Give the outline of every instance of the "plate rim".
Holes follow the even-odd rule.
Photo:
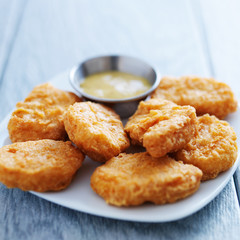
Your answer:
[[[193,207],[188,208],[184,212],[175,214],[175,217],[168,216],[160,217],[155,216],[150,219],[146,219],[146,217],[139,218],[139,216],[132,217],[132,214],[128,215],[124,215],[124,217],[118,215],[117,213],[111,214],[111,210],[104,213],[98,210],[90,209],[91,208],[85,209],[80,209],[73,206],[69,206],[69,205],[61,201],[54,201],[49,197],[48,193],[41,193],[30,191],[29,192],[34,195],[50,202],[73,210],[82,212],[96,216],[125,221],[142,222],[155,223],[159,223],[175,221],[185,218],[197,212],[210,203],[215,197],[219,195],[219,194],[228,183],[233,176],[235,172],[239,165],[240,161],[239,150],[238,155],[236,160],[234,164],[231,168],[224,172],[219,175],[218,178],[221,177],[220,185],[219,183],[216,189],[206,198],[202,198],[199,203],[198,203]],[[10,111],[3,119],[0,123],[0,133],[8,130],[6,127],[9,119],[11,115]],[[59,81],[60,76],[66,76],[66,72],[62,72],[64,73],[58,75],[54,78],[50,79],[49,82],[56,86],[55,81]],[[202,184],[208,184],[209,181],[214,181],[215,179],[200,183],[200,189]],[[2,140],[7,136],[1,133],[0,138]],[[187,198],[181,200],[174,203],[167,204],[168,205],[176,204],[178,202],[186,200]],[[165,204],[163,205],[151,205],[157,208],[158,206],[163,207],[167,205]],[[240,108],[238,107],[236,114],[240,115]],[[108,205],[110,208],[114,208],[121,209],[121,208]],[[98,197],[107,205],[104,200],[94,193]],[[0,143],[0,147],[4,146],[4,144]],[[198,189],[193,195],[197,193],[200,190]],[[66,88],[68,91],[69,89],[67,86]],[[239,144],[238,142],[238,148],[240,148]],[[128,207],[123,209],[129,209]],[[237,132],[235,131],[238,136]],[[132,209],[132,207],[129,208]]]

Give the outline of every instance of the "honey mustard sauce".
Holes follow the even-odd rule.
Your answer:
[[[81,89],[86,93],[93,96],[100,98],[115,99],[120,99],[134,97],[143,93],[150,89],[151,85],[149,81],[146,78],[131,74],[118,71],[107,71],[93,74],[86,77],[80,85]]]

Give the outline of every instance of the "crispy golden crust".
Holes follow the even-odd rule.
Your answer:
[[[63,119],[63,113],[69,106],[77,101],[81,101],[81,99],[74,94],[57,89],[50,84],[46,83],[38,86],[33,89],[33,90],[24,101],[16,104],[17,109],[13,112],[10,120],[8,124],[8,129],[10,138],[12,142],[20,142],[24,141],[46,139],[61,140],[65,140],[67,136],[66,132],[64,128]]]
[[[20,142],[5,146],[0,149],[0,181],[8,187],[11,188],[19,188],[26,191],[31,190],[40,192],[61,190],[67,187],[70,183],[74,175],[81,166],[85,156],[76,148],[72,145],[70,141],[66,142],[50,140],[40,140],[38,141],[34,141]]]
[[[142,144],[147,150],[151,156],[156,157],[160,157],[165,155],[166,153],[178,150],[185,146],[185,144],[189,142],[191,138],[195,136],[196,124],[196,116],[194,108],[189,106],[179,106],[170,101],[159,99],[151,99],[149,100],[140,102],[139,106],[135,114],[130,118],[125,127],[125,131],[128,133],[134,144]]]
[[[95,161],[104,162],[123,151],[129,147],[129,139],[124,131],[122,123],[118,115],[111,109],[103,105],[95,103],[89,102],[84,102],[80,103],[76,103],[68,108],[68,110],[65,114],[64,121],[65,128],[71,141],[75,144],[86,154]]]
[[[201,180],[202,174],[201,170],[191,165],[185,165],[166,156],[159,158],[153,158],[146,152],[144,153],[126,154],[124,153],[107,161],[106,163],[95,170],[91,178],[91,186],[94,191],[103,198],[107,203],[118,206],[122,206],[139,205],[145,202],[151,202],[158,204],[171,203],[188,196],[194,193],[198,188]]]
[[[234,163],[237,157],[237,148],[236,135],[232,127],[225,121],[217,119],[215,116],[210,116],[208,114],[198,117],[197,133],[196,137],[191,140],[183,149],[176,153],[176,159],[191,164],[195,165],[203,171],[203,176],[202,180],[206,180],[214,178],[221,172],[225,171],[231,167]]]
[[[169,100],[174,102],[179,105],[190,105],[194,107],[198,115],[202,115],[206,113],[217,116],[218,118],[222,119],[229,114],[237,110],[237,102],[235,98],[233,93],[228,85],[224,83],[218,82],[211,78],[203,78],[191,76],[185,76],[180,78],[168,77],[164,77],[161,81],[157,89],[152,93],[151,98],[160,98]]]

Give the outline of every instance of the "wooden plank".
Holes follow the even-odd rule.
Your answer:
[[[201,29],[201,35],[205,38],[204,42],[209,50],[209,54],[211,57],[209,65],[212,65],[213,70],[212,71],[214,77],[220,81],[224,81],[230,85],[237,96],[240,99],[239,79],[240,75],[240,70],[238,64],[240,60],[240,41],[239,43],[240,31],[239,18],[240,2],[236,0],[227,1],[223,0],[218,1],[218,0],[209,1],[205,0],[195,1],[193,5],[194,9],[194,13],[197,17],[198,23],[205,26],[204,29]],[[199,13],[198,9],[203,9]]]
[[[20,34],[16,36],[17,45],[13,48],[14,54],[9,61],[8,70],[3,80],[3,84],[0,94],[6,101],[0,105],[3,115],[10,111],[14,106],[16,102],[24,98],[33,86],[45,81],[79,61],[92,56],[111,53],[121,53],[139,57],[158,66],[162,74],[180,75],[185,74],[198,74],[206,72],[206,67],[201,49],[197,47],[198,41],[195,31],[188,18],[187,2],[170,4],[166,2],[153,1],[149,4],[143,0],[140,5],[137,1],[120,1],[116,3],[108,0],[100,1],[46,1],[30,1],[27,6],[22,24],[19,29]],[[8,95],[17,88],[19,93],[12,95]]]
[[[196,214],[178,221],[167,223],[141,223],[122,221],[98,217],[75,211],[56,205],[41,199],[29,193],[18,190],[10,190],[0,186],[0,201],[6,204],[0,204],[0,210],[1,214],[0,221],[0,239],[29,239],[33,240],[38,239],[63,239],[65,240],[82,238],[82,240],[89,239],[109,240],[116,239],[137,239],[141,240],[154,239],[160,239],[164,240],[175,239],[188,239],[201,240],[206,238],[209,240],[224,239],[239,240],[239,210],[232,211],[235,207],[235,199],[227,196],[233,195],[232,180],[216,199]]]
[[[219,1],[209,1],[206,0],[202,1],[194,2],[194,12],[198,17],[198,23],[199,23],[205,26],[201,34],[204,38],[205,45],[209,49],[209,53],[211,57],[209,61],[209,65],[211,66],[211,72],[214,77],[227,83],[231,86],[239,102],[240,100],[240,90],[239,86],[240,72],[239,64],[240,60],[240,24],[239,26],[240,19],[239,15],[240,7],[240,2],[236,0],[226,1],[223,0]],[[234,179],[237,191],[239,202],[240,200],[240,169],[238,168],[234,176]],[[202,9],[200,16],[198,9]]]
[[[21,0],[19,1],[15,0],[12,0],[8,1],[0,1],[0,34],[0,86],[1,89],[1,84],[3,80],[7,64],[8,64],[9,57],[11,54],[12,49],[15,42],[15,37],[17,34],[23,13],[25,8],[26,0]]]
[[[1,90],[0,113],[0,119],[14,107],[15,103],[24,98],[33,86],[45,81],[79,61],[89,57],[101,54],[116,53],[127,54],[140,57],[159,67],[163,75],[168,74],[175,75],[194,74],[206,76],[212,74],[209,64],[209,49],[204,46],[206,44],[199,33],[200,29],[204,30],[206,26],[198,22],[198,18],[192,10],[191,1],[130,1],[125,0],[119,1],[72,1],[42,0],[44,1],[31,1],[27,4],[4,76]],[[227,186],[219,196],[203,209],[194,215],[179,221],[161,224],[137,223],[107,219],[78,212],[53,204],[17,189],[9,190],[0,184],[0,239],[73,239],[77,238],[90,239],[181,239],[238,239],[239,233],[239,212],[233,180]],[[216,1],[214,7],[218,7]]]

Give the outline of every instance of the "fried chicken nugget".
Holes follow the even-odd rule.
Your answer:
[[[157,89],[152,93],[151,98],[160,98],[169,100],[174,102],[179,105],[190,105],[194,107],[198,115],[202,115],[206,113],[217,116],[218,118],[222,119],[231,113],[237,110],[237,102],[235,98],[233,93],[228,85],[224,83],[216,81],[212,78],[203,78],[191,76],[184,76],[179,78],[169,77],[165,77],[161,80],[159,85]]]
[[[63,91],[58,89],[54,87],[50,83],[45,83],[34,88],[33,90],[24,101],[16,104],[17,109],[13,112],[10,120],[8,124],[8,129],[10,138],[12,142],[20,142],[24,141],[46,139],[61,140],[65,140],[67,136],[66,132],[64,128],[63,119],[63,113],[69,106],[77,101],[81,101],[81,99],[72,93]]]
[[[66,142],[50,140],[40,140],[36,141],[19,142],[4,146],[0,150],[0,181],[8,187],[11,188],[19,188],[25,191],[33,190],[39,192],[52,191],[56,191],[64,189],[70,184],[75,173],[81,166],[84,159],[84,155],[80,151],[72,145],[70,141]]]
[[[127,135],[124,131],[122,123],[119,116],[111,109],[101,104],[90,102],[82,102],[80,103],[76,103],[68,108],[67,112],[65,113],[64,122],[65,128],[71,141],[75,144],[87,155],[95,161],[104,162],[117,155],[121,152],[128,148],[130,144]]]
[[[156,204],[172,203],[178,200],[186,197],[194,193],[199,187],[202,175],[201,170],[194,166],[175,161],[175,160],[167,156],[160,158],[154,158],[145,152],[143,153],[127,154],[123,153],[116,157],[114,157],[101,166],[96,169],[91,177],[91,188],[109,204],[120,206],[140,205],[146,202],[152,202]]]
[[[159,157],[163,156],[169,152],[176,151],[184,147],[191,139],[191,138],[195,136],[196,126],[196,115],[194,107],[189,106],[179,106],[170,101],[165,100],[161,99],[152,99],[140,102],[137,110],[134,115],[130,117],[125,127],[125,130],[129,135],[132,140],[133,144],[142,144],[146,149],[149,154],[154,157]]]
[[[176,153],[176,159],[184,162],[185,163],[192,164],[196,166],[202,170],[203,174],[202,180],[206,180],[215,178],[219,173],[227,170],[233,165],[236,160],[237,156],[237,148],[236,135],[233,129],[226,121],[220,120],[213,116],[206,114],[198,118],[197,133],[196,137],[191,140],[184,148]]]

